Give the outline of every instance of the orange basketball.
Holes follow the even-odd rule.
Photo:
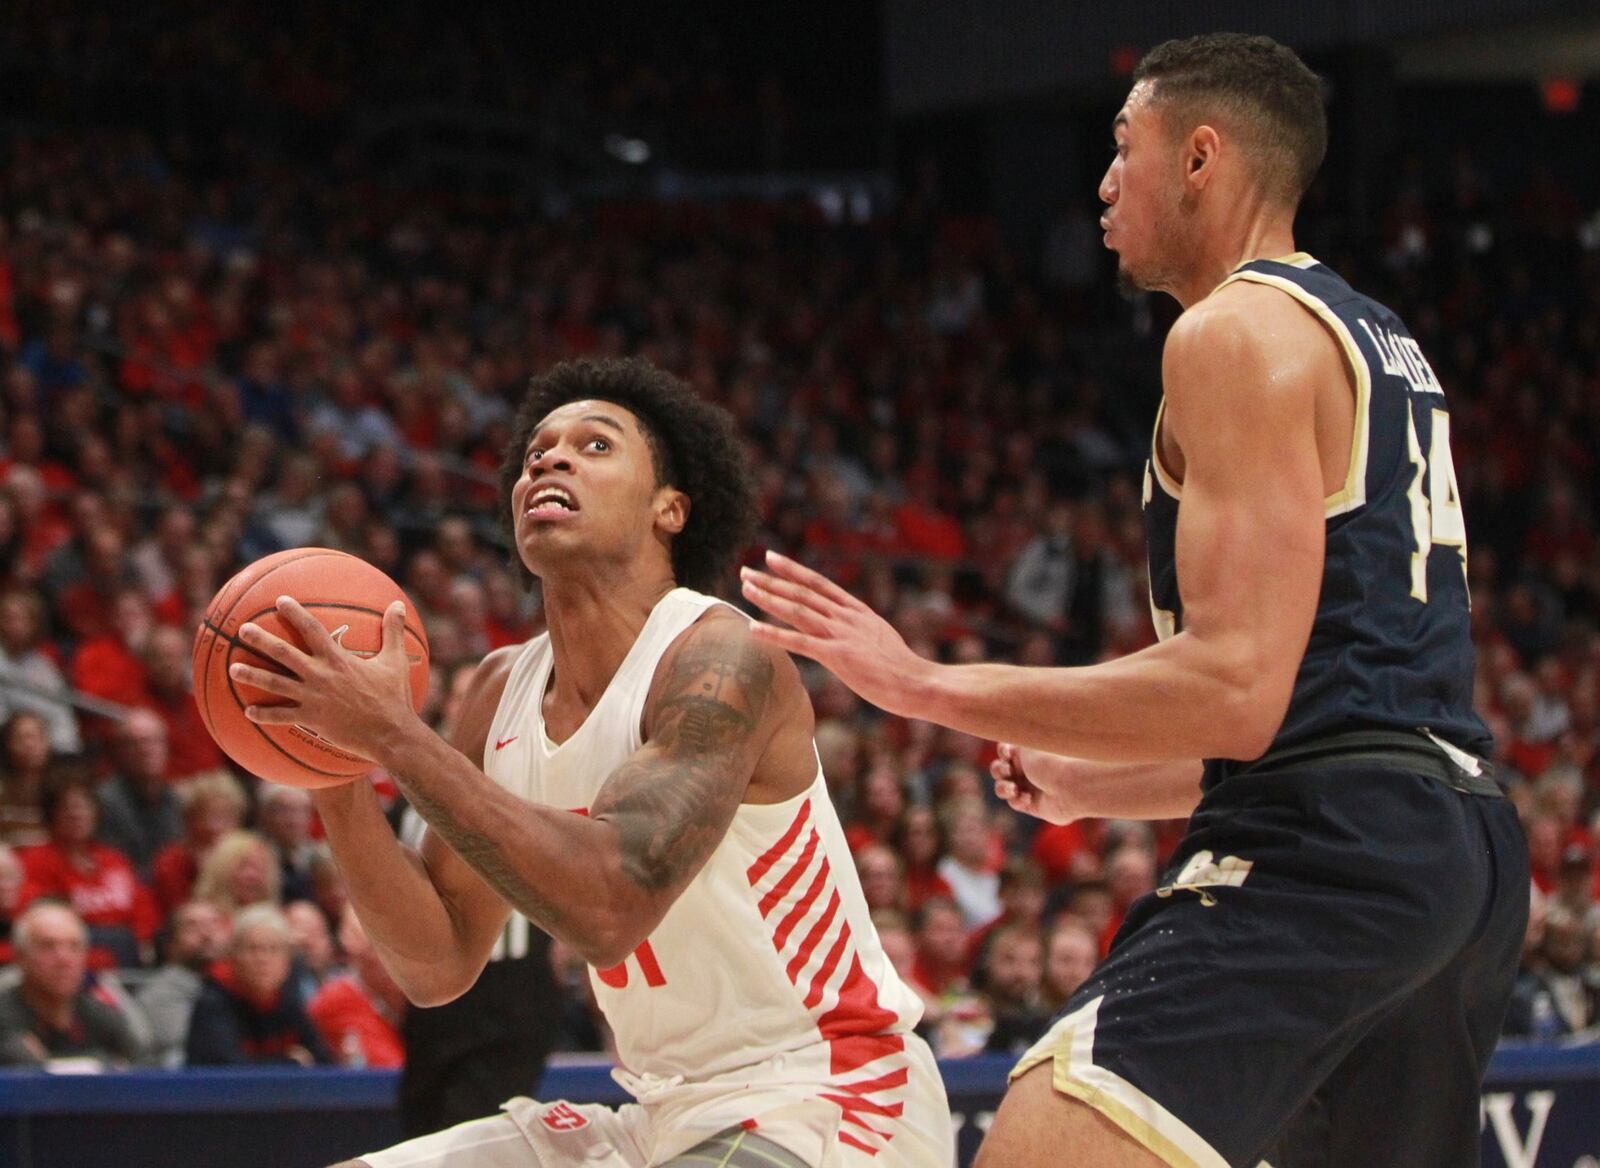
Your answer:
[[[371,771],[375,764],[341,749],[298,725],[257,725],[243,713],[250,704],[271,704],[282,699],[231,679],[228,667],[238,661],[277,671],[279,667],[239,641],[239,628],[249,621],[298,646],[299,638],[280,618],[275,607],[278,596],[292,596],[348,650],[369,657],[382,650],[382,614],[395,599],[406,599],[398,585],[379,569],[354,556],[327,548],[298,548],[265,557],[244,568],[221,588],[209,605],[195,639],[193,654],[194,690],[200,713],[213,738],[236,763],[255,775],[282,784],[310,788],[334,786]],[[427,640],[414,606],[408,600],[404,643],[411,662],[410,682],[413,704],[420,711],[429,688],[429,653]]]

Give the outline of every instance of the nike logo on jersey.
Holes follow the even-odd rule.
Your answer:
[[[497,741],[495,742],[494,750],[499,751],[518,739],[519,735],[514,735]]]

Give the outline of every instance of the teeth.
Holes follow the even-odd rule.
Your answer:
[[[573,502],[570,495],[559,487],[549,487],[539,491],[534,497],[530,505],[535,508],[554,503],[573,510]]]

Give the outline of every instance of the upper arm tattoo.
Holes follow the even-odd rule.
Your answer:
[[[624,873],[643,890],[656,893],[681,885],[698,870],[723,837],[742,798],[765,736],[760,729],[772,696],[775,672],[769,654],[729,621],[697,627],[674,656],[648,714],[652,735],[646,747],[616,770],[597,795],[590,811],[594,818],[609,821],[619,833]]]

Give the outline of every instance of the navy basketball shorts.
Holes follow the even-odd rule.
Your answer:
[[[1466,1168],[1479,1163],[1479,1084],[1498,1036],[1516,969],[1529,905],[1529,864],[1522,831],[1510,800],[1460,792],[1439,779],[1383,763],[1332,761],[1225,778],[1205,794],[1160,888],[1134,902],[1108,956],[1012,1074],[1013,1078],[1048,1062],[1055,1090],[1091,1105],[1170,1165],[1190,1168],[1326,1168]]]

